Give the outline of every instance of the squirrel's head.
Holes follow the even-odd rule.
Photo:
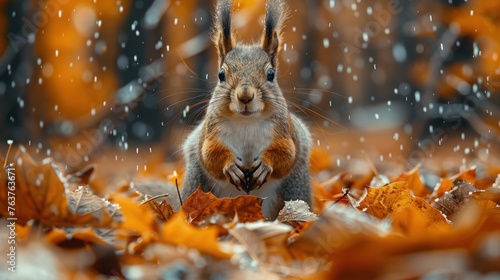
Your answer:
[[[286,103],[277,82],[277,71],[278,61],[277,56],[282,45],[281,30],[286,17],[286,11],[282,0],[268,0],[266,4],[266,14],[263,34],[260,44],[250,45],[242,45],[235,42],[231,26],[231,18],[232,0],[219,0],[216,9],[214,34],[213,39],[218,51],[218,60],[219,70],[218,77],[219,81],[213,92],[211,104],[218,104],[214,106],[223,114],[229,116],[235,115],[244,117],[268,115],[280,110],[286,110]]]

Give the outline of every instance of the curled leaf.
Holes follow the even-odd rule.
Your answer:
[[[477,191],[470,183],[464,180],[456,179],[453,182],[454,186],[448,191],[443,194],[440,198],[433,201],[431,205],[435,208],[442,212],[446,217],[451,217],[460,210],[465,203],[471,199],[471,194]]]

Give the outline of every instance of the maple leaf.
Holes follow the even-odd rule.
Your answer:
[[[190,219],[193,223],[198,223],[217,213],[230,216],[231,217],[238,216],[239,221],[243,222],[247,222],[260,220],[264,220],[265,218],[262,214],[262,199],[258,197],[250,195],[239,196],[235,198],[218,198],[210,192],[205,193],[199,188],[190,195],[184,203],[181,209]]]
[[[160,230],[161,234],[161,241],[165,243],[176,245],[180,245],[197,250],[204,253],[220,258],[229,258],[231,255],[221,250],[217,240],[218,230],[215,226],[211,226],[204,228],[199,228],[192,225],[188,222],[183,212],[179,212],[172,217],[167,223],[163,224]]]
[[[120,210],[123,216],[123,219],[118,228],[122,230],[118,236],[122,239],[129,241],[127,248],[127,253],[138,254],[142,253],[145,248],[152,243],[156,242],[158,238],[158,232],[159,228],[151,211],[147,205],[140,205],[130,198],[120,194],[115,194],[110,199],[120,205]]]
[[[131,199],[123,195],[118,194],[111,197],[112,201],[116,202],[120,206],[120,210],[123,216],[123,220],[120,224],[119,227],[123,229],[130,230],[142,235],[154,235],[158,230],[157,224],[148,206],[144,205],[140,205]]]
[[[4,172],[0,172],[0,183],[2,183],[0,194],[0,214],[7,217],[15,216],[18,223],[23,224],[30,220],[38,220],[42,225],[49,226],[61,226],[90,225],[102,227],[109,226],[113,221],[109,212],[110,208],[98,206],[91,211],[83,210],[88,209],[88,205],[81,207],[76,203],[70,202],[69,197],[72,197],[72,193],[68,191],[61,180],[60,173],[52,159],[45,159],[41,165],[36,164],[32,158],[27,154],[25,149],[21,145],[20,150],[20,156],[17,165],[13,165],[12,169],[7,168]],[[15,187],[8,188],[6,177],[11,178],[15,178]],[[15,197],[17,202],[14,207],[8,204],[8,197]],[[9,205],[15,211],[9,211]]]

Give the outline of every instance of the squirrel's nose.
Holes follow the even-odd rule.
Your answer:
[[[253,94],[249,95],[245,95],[241,96],[239,95],[238,97],[239,101],[243,103],[243,104],[247,104],[251,102],[253,100],[254,96]]]
[[[244,104],[246,104],[250,103],[253,99],[255,95],[253,91],[247,86],[242,86],[237,94],[237,97],[240,102]]]

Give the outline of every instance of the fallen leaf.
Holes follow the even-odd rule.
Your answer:
[[[500,175],[498,175],[495,181],[492,186],[488,188],[483,191],[479,190],[473,193],[472,196],[477,199],[484,200],[490,200],[494,202],[498,205],[500,205]]]
[[[421,179],[419,169],[420,171],[420,165],[418,165],[411,170],[407,172],[403,173],[397,177],[391,180],[391,182],[403,181],[407,181],[409,189],[413,192],[413,195],[424,198],[426,198],[430,196],[430,192],[429,191],[425,186]]]
[[[312,223],[308,229],[294,242],[290,244],[288,248],[295,257],[307,258],[308,257],[326,259],[335,251],[335,248],[348,241],[357,238],[358,235],[365,235],[384,236],[389,232],[390,226],[388,222],[375,220],[366,214],[349,206],[341,204],[332,204],[320,215],[319,219]]]
[[[436,210],[426,203],[422,198],[412,196],[410,193],[407,182],[399,181],[400,182],[395,182],[380,188],[368,188],[367,193],[363,200],[360,203],[358,208],[375,217],[381,219],[385,218],[392,213],[407,207],[415,207],[424,213]],[[436,216],[431,213],[429,216]]]
[[[123,220],[120,224],[119,227],[126,230],[130,230],[136,233],[145,236],[155,235],[158,230],[158,226],[153,215],[146,205],[140,205],[131,199],[125,196],[119,194],[112,196],[111,200],[118,204],[120,206],[120,210],[123,216]]]
[[[74,173],[68,174],[64,177],[66,177],[68,182],[79,185],[88,185],[95,170],[95,165],[91,164]]]
[[[170,205],[164,200],[160,203],[159,204],[156,200],[152,200],[148,202],[147,203],[147,204],[156,218],[164,222],[168,221],[173,215],[174,211]]]
[[[277,220],[284,223],[288,223],[294,226],[298,222],[304,222],[313,221],[319,218],[316,215],[310,211],[309,205],[305,202],[301,200],[295,201],[285,201],[285,205],[278,215]]]
[[[115,221],[119,222],[121,218],[121,214],[116,204],[113,204],[107,200],[99,197],[93,194],[87,186],[81,186],[74,191],[69,191],[67,195],[68,201],[68,207],[75,213],[82,215],[91,214],[97,219],[103,220],[108,219],[112,219]]]
[[[453,180],[458,179],[460,179],[468,182],[472,185],[474,186],[476,178],[476,169],[472,168],[458,174],[449,178],[443,179],[441,179],[440,184],[434,190],[430,197],[431,201],[432,200],[436,198],[439,198],[444,195],[444,193],[450,190],[454,185]]]
[[[239,196],[235,198],[218,198],[210,192],[205,193],[199,188],[190,195],[184,203],[181,209],[190,219],[192,222],[197,223],[201,222],[208,218],[214,214],[218,213],[230,216],[231,218],[237,215],[240,222],[247,222],[260,220],[264,220],[265,218],[262,214],[262,199],[258,197],[250,195]]]
[[[198,228],[190,224],[185,217],[184,213],[180,212],[175,215],[166,223],[161,226],[161,241],[165,243],[176,245],[198,250],[202,253],[208,254],[220,258],[229,258],[231,255],[221,250],[220,246],[217,240],[218,233],[218,229],[215,227]]]
[[[453,215],[457,213],[462,207],[465,203],[471,199],[471,194],[477,191],[470,183],[464,180],[458,179],[453,179],[453,186],[450,190],[446,192],[439,198],[434,200],[431,204],[432,206],[442,212],[446,217],[453,218]]]
[[[271,265],[274,263],[282,263],[286,260],[290,259],[286,246],[289,233],[294,229],[290,226],[276,221],[258,221],[250,223],[237,224],[232,228],[228,228],[229,235],[237,241],[243,248],[242,250],[237,250],[237,251],[249,256],[262,265]]]
[[[25,149],[21,145],[20,150],[20,156],[16,164],[4,171],[0,172],[0,181],[4,184],[0,191],[0,214],[7,217],[16,217],[18,223],[24,224],[30,220],[38,220],[42,225],[49,226],[64,226],[87,225],[99,226],[104,227],[109,225],[112,221],[108,212],[104,211],[97,213],[86,212],[82,214],[73,212],[76,208],[71,208],[68,198],[71,194],[66,189],[60,177],[60,173],[54,163],[52,159],[45,159],[41,165],[36,164],[32,158],[27,154]],[[18,201],[12,207],[9,203],[8,197],[14,197]],[[7,178],[15,178],[14,184],[7,183]]]

